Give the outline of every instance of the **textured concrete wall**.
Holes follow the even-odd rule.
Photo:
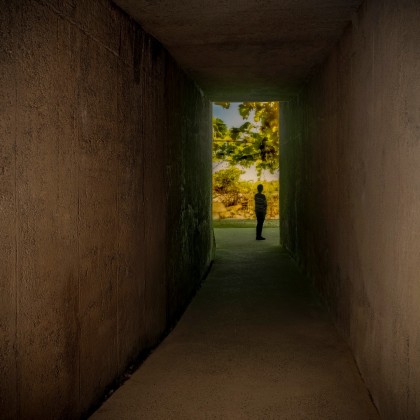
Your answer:
[[[282,114],[286,125],[282,147],[282,241],[311,276],[325,298],[339,327],[350,343],[363,376],[384,419],[420,418],[420,135],[420,3],[416,0],[393,1],[368,0],[327,61],[296,100],[286,105]]]
[[[186,305],[209,264],[211,252],[210,219],[211,155],[209,103],[184,75],[165,51],[110,2],[103,0],[23,0],[11,1],[1,0],[0,35],[0,411],[0,418],[74,418],[87,411],[103,394],[106,387],[143,351],[153,346]]]

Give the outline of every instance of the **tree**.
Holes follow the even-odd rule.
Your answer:
[[[213,160],[226,162],[232,165],[239,165],[243,167],[249,167],[255,164],[258,175],[260,175],[263,169],[268,169],[272,174],[279,166],[279,144],[278,131],[279,127],[278,114],[279,111],[278,102],[243,102],[238,107],[238,111],[244,120],[248,119],[251,113],[254,112],[254,124],[248,121],[239,127],[233,127],[229,130],[225,123],[220,118],[213,118]],[[216,104],[227,109],[231,106],[229,102],[216,102]]]
[[[232,205],[237,204],[239,197],[240,191],[239,178],[245,172],[233,166],[226,169],[219,170],[213,174],[213,198],[221,196],[224,204],[228,206]]]
[[[225,194],[234,191],[236,192],[238,189],[238,183],[240,176],[245,172],[235,167],[229,167],[231,168],[223,169],[218,171],[213,174],[213,188],[216,193]]]

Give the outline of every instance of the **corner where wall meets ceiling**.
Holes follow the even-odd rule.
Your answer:
[[[149,33],[161,42],[181,66],[198,84],[211,100],[264,100],[285,99],[294,95],[316,66],[324,61],[361,4],[361,0],[268,0],[264,2],[256,0],[241,1],[237,0],[187,0],[182,2],[167,0],[113,0],[116,4],[133,18]]]

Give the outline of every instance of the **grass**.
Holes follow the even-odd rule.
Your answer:
[[[222,219],[220,220],[213,220],[213,227],[216,228],[256,228],[256,220],[251,219]],[[279,227],[279,219],[275,220],[266,220],[263,227],[270,228]]]

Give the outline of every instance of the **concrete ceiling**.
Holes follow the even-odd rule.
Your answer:
[[[264,100],[283,99],[294,94],[316,66],[323,61],[346,27],[362,0],[113,0],[119,6],[140,23],[144,30],[151,34],[163,44],[176,60],[212,100]]]

